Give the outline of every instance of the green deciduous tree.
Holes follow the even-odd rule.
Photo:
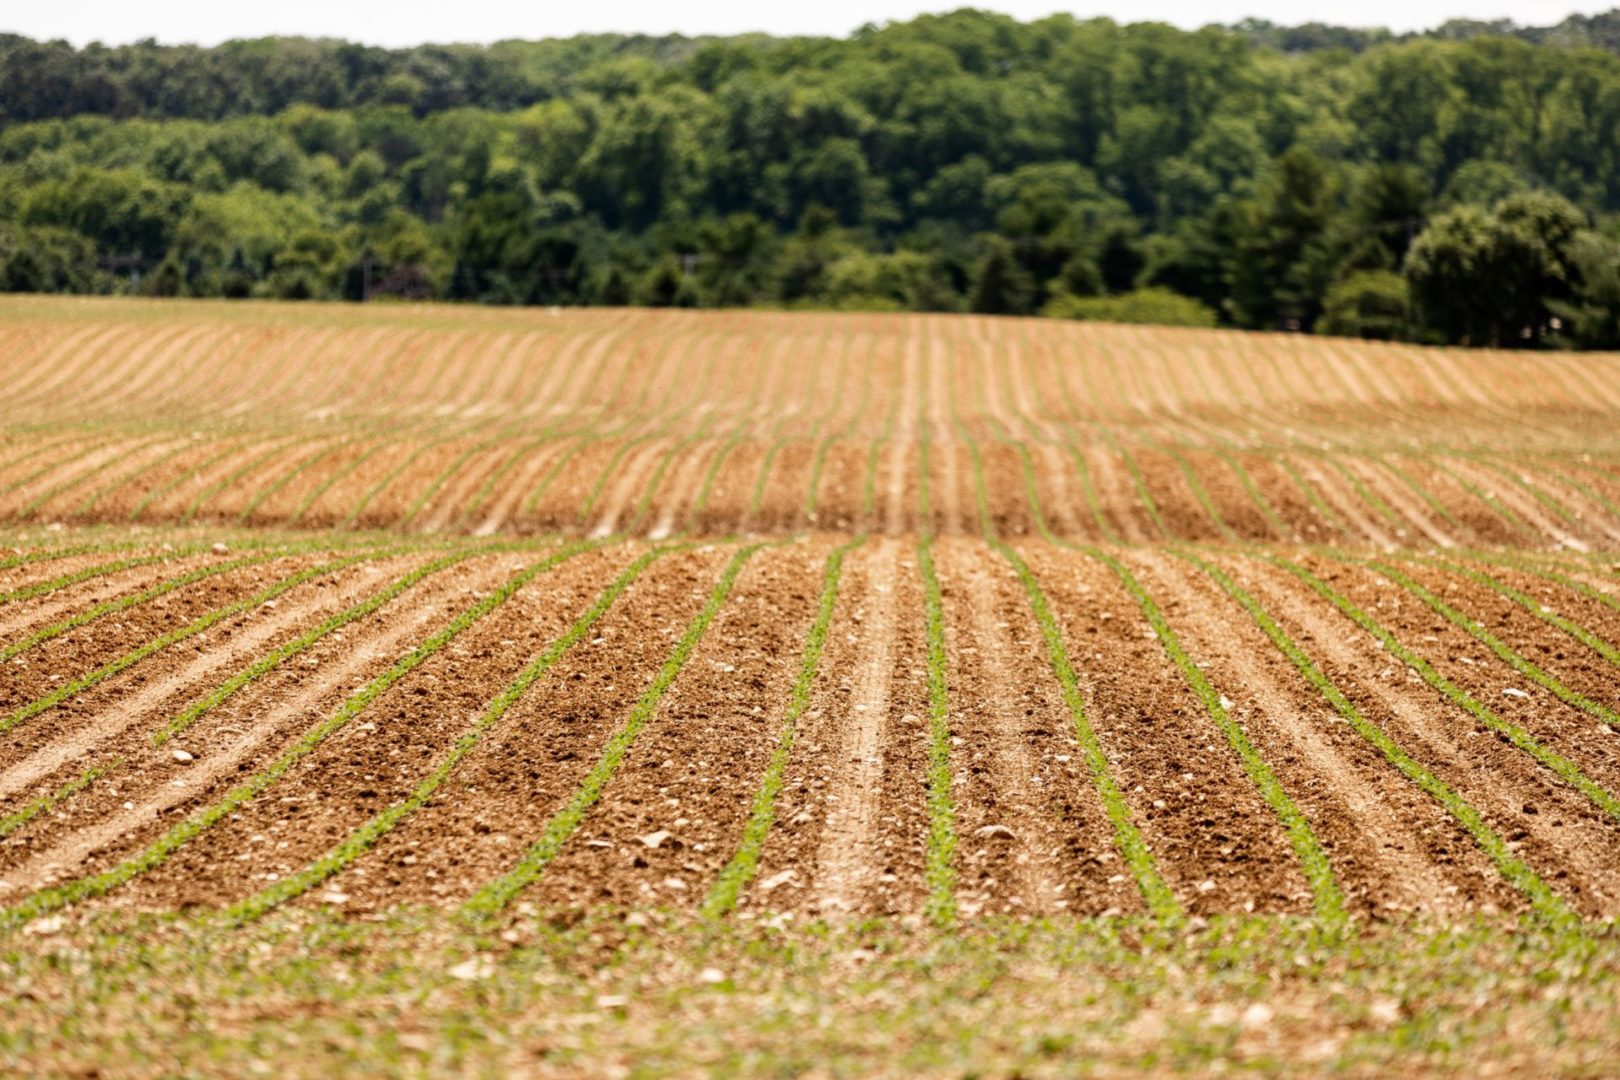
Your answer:
[[[1323,315],[1316,328],[1321,334],[1381,340],[1402,340],[1410,334],[1410,298],[1407,283],[1400,275],[1388,270],[1366,270],[1355,272],[1329,289],[1325,299]]]

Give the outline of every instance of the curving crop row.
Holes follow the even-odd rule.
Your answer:
[[[1492,633],[1476,619],[1452,606],[1419,583],[1393,566],[1377,561],[1367,561],[1366,565],[1406,590],[1435,612],[1485,645],[1501,660],[1533,683],[1545,689],[1562,701],[1611,726],[1620,726],[1620,714],[1563,684]],[[1543,610],[1538,603],[1485,575],[1457,568],[1459,572],[1519,602],[1538,617],[1584,641],[1612,662],[1618,660],[1615,651],[1566,620]]]
[[[1257,557],[1293,574],[1350,620],[1374,637],[1390,654],[1405,664],[1447,700],[1466,711],[1485,727],[1495,732],[1584,795],[1597,807],[1620,821],[1620,801],[1589,777],[1572,762],[1542,744],[1522,728],[1502,718],[1443,675],[1428,662],[1408,648],[1364,611],[1304,567],[1281,557],[1255,553]]]
[[[4,663],[37,646],[108,615],[141,605],[195,582],[241,569],[269,562],[288,554],[284,550],[216,563],[176,575],[140,592],[91,606],[57,622],[41,628],[0,648],[0,663]]]
[[[1183,550],[1173,552],[1206,572],[1225,593],[1238,603],[1312,688],[1316,690],[1357,733],[1379,750],[1386,760],[1444,808],[1470,836],[1508,882],[1520,891],[1540,918],[1557,924],[1572,924],[1576,918],[1572,911],[1528,865],[1518,858],[1510,844],[1494,831],[1473,806],[1400,746],[1386,731],[1369,721],[1252,595],[1242,588],[1224,570]]]
[[[332,715],[298,739],[267,766],[247,777],[220,799],[181,822],[143,850],[106,870],[35,892],[17,904],[0,911],[0,932],[15,930],[34,919],[79,902],[106,894],[162,864],[180,847],[232,815],[266,790],[334,733],[343,728],[394,685],[476,623],[501,606],[537,576],[582,551],[586,545],[576,543],[521,570],[488,595],[461,613],[384,672],[350,695]]]
[[[498,724],[523,695],[584,637],[650,564],[677,547],[665,547],[643,553],[618,575],[581,616],[504,687],[433,769],[415,786],[408,797],[377,814],[326,853],[300,871],[282,879],[228,909],[225,917],[236,923],[250,921],[299,896],[345,869],[416,811],[428,803],[489,730]]]
[[[46,596],[61,589],[125,570],[167,561],[195,553],[200,548],[185,549],[135,556],[106,563],[101,563],[39,582],[0,593],[0,606],[12,603]]]
[[[378,556],[383,553],[373,551],[332,560],[289,575],[250,597],[213,609],[184,626],[170,630],[84,675],[62,684],[50,693],[25,704],[0,720],[0,735],[75,696],[125,671],[160,651],[203,632],[222,621],[259,606],[306,582]]]
[[[474,926],[492,923],[516,896],[536,880],[562,849],[611,780],[639,734],[724,605],[748,560],[766,544],[754,544],[741,548],[726,565],[702,609],[695,616],[652,681],[630,711],[623,725],[609,738],[597,762],[565,805],[548,820],[540,835],[511,870],[485,885],[462,907],[462,916]]]
[[[514,549],[514,545],[465,548],[406,573],[372,596],[332,616],[297,638],[278,647],[227,679],[223,684],[189,705],[150,736],[152,746],[160,747],[188,729],[209,712],[249,685],[313,646],[332,633],[376,611],[427,577],[481,554]],[[42,813],[56,808],[94,782],[122,767],[126,759],[118,757],[89,768],[54,793],[38,798],[0,822],[0,839],[14,831]]]

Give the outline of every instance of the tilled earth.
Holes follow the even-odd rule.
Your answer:
[[[521,943],[533,922],[637,928],[671,917],[774,933],[785,928],[1273,925],[1386,931],[1407,925],[1601,928],[1620,913],[1620,364],[1615,358],[1449,352],[1271,336],[927,316],[481,311],[6,301],[0,308],[0,520],[0,935],[54,935],[71,919],[221,918],[236,928],[287,918],[379,927],[411,911]]]
[[[152,910],[319,905],[354,914],[419,903],[472,911],[495,906],[722,909],[741,918],[918,915],[945,903],[960,917],[1148,912],[1154,880],[1187,915],[1313,913],[1326,900],[1300,837],[1321,853],[1342,910],[1363,918],[1531,911],[1537,888],[1586,918],[1619,913],[1620,692],[1611,642],[1620,641],[1620,588],[1605,565],[1572,557],[1363,555],[1286,548],[1076,546],[1052,541],[813,534],[790,540],[351,542],[284,538],[258,552],[95,533],[108,550],[52,557],[53,546],[20,546],[3,573],[7,633],[0,769],[0,889],[19,918],[74,904]],[[926,560],[938,590],[937,637],[932,635]]]

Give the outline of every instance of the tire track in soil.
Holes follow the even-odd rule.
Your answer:
[[[884,764],[883,751],[889,729],[895,726],[890,692],[894,674],[898,592],[899,542],[885,537],[872,550],[872,565],[860,569],[871,605],[862,604],[850,617],[859,624],[862,647],[852,689],[839,758],[844,767],[831,776],[826,797],[828,806],[816,859],[814,908],[824,914],[851,915],[862,909],[861,894],[873,890],[875,871],[870,849],[876,846]],[[920,709],[899,722],[921,732]]]
[[[601,749],[662,664],[687,622],[701,609],[730,551],[721,547],[672,552],[651,565],[597,624],[593,637],[570,652],[508,712],[500,727],[487,733],[434,798],[327,884],[327,892],[347,896],[347,912],[372,912],[400,903],[457,904],[509,869],[556,809],[566,802],[595,763]],[[544,603],[572,620],[591,603],[607,574],[599,572],[597,580],[560,589]],[[307,895],[294,903],[305,905],[321,902]]]
[[[567,910],[598,903],[626,907],[696,907],[734,849],[752,808],[752,795],[775,747],[805,634],[814,617],[821,565],[833,544],[822,540],[758,553],[745,568],[726,603],[579,830],[522,898],[544,911]],[[641,837],[660,840],[652,846]]]
[[[958,896],[961,915],[1090,915],[1135,909],[1140,900],[1131,881],[1109,882],[1098,870],[1112,850],[1112,830],[1087,773],[1070,718],[1049,670],[1041,661],[1040,634],[1019,581],[1007,565],[979,540],[936,540],[936,557],[944,593],[954,734],[962,743],[953,750],[953,766],[959,779],[954,794],[959,817]]]
[[[927,898],[925,855],[927,836],[928,741],[923,600],[920,575],[905,541],[883,536],[851,554],[811,707],[806,712],[778,801],[777,825],[763,847],[754,896],[761,907],[798,910],[838,919],[868,914],[919,915]],[[798,876],[767,899],[765,886],[790,869]]]
[[[625,514],[633,509],[634,502],[646,488],[649,477],[668,448],[663,438],[654,438],[631,453],[620,469],[618,477],[605,486],[598,501],[599,516],[588,534],[598,539],[609,536],[617,531]]]
[[[1373,724],[1383,729],[1480,812],[1483,817],[1546,882],[1585,916],[1620,914],[1620,867],[1611,859],[1618,826],[1578,792],[1522,752],[1499,739],[1442,698],[1293,576],[1280,569],[1256,566],[1250,590]],[[1312,571],[1339,590],[1348,574],[1305,562]],[[1388,609],[1373,609],[1387,628]],[[1515,899],[1512,910],[1523,908],[1523,901]]]
[[[1230,710],[1308,818],[1329,853],[1351,912],[1381,918],[1400,911],[1455,916],[1476,910],[1481,903],[1512,906],[1515,899],[1487,858],[1439,806],[1392,768],[1375,747],[1348,728],[1240,609],[1203,573],[1164,554],[1142,552],[1136,557],[1168,610],[1174,604],[1178,635],[1215,685],[1237,699]],[[1247,589],[1247,575],[1221,567]]]
[[[566,451],[568,440],[560,436],[548,441],[535,452],[523,466],[508,474],[491,494],[488,510],[472,531],[475,536],[491,536],[509,526],[521,532],[524,524],[517,519],[522,502],[544,475],[556,462],[558,456]]]
[[[1337,475],[1330,476],[1327,470],[1318,467],[1315,461],[1306,456],[1294,455],[1293,462],[1295,468],[1317,491],[1323,499],[1355,529],[1362,535],[1353,539],[1385,549],[1393,549],[1399,546],[1395,537],[1377,523],[1353,490],[1347,490]]]
[[[297,670],[280,670],[251,686],[213,712],[182,741],[193,762],[175,761],[172,748],[146,748],[124,774],[140,777],[146,786],[131,788],[127,783],[90,790],[74,802],[68,819],[48,818],[43,827],[12,838],[21,844],[0,844],[0,873],[13,888],[31,891],[109,868],[155,841],[191,812],[215,802],[239,778],[337,707],[353,690],[392,665],[397,658],[468,605],[468,596],[495,588],[534,556],[512,554],[490,557],[477,566],[465,565],[454,580],[430,580],[409,595],[411,610],[391,609],[387,618],[365,620],[367,637],[330,645],[309,678]],[[113,894],[112,905],[123,906],[144,887],[140,876]],[[409,676],[391,692],[417,689]],[[191,844],[171,856],[185,863]],[[259,809],[257,799],[233,817]],[[361,723],[372,721],[369,708]]]
[[[662,491],[655,494],[651,504],[656,510],[657,516],[648,531],[649,539],[661,540],[673,535],[678,521],[685,520],[689,514],[703,476],[719,444],[714,439],[705,439],[695,444],[688,445],[680,455],[679,461]]]
[[[76,771],[82,760],[125,732],[138,728],[141,746],[165,717],[178,712],[198,696],[198,687],[207,680],[209,688],[229,671],[248,665],[254,657],[295,638],[339,609],[355,603],[394,573],[420,562],[421,558],[404,556],[359,564],[328,577],[315,579],[279,598],[274,608],[259,608],[222,623],[208,646],[147,672],[145,680],[127,686],[115,679],[15,732],[0,752],[0,800],[10,799],[30,785],[49,779],[43,786],[54,791],[66,777],[57,773],[70,764]],[[0,814],[16,808],[0,801]]]
[[[536,578],[376,700],[352,723],[318,746],[276,786],[277,797],[257,799],[236,812],[229,828],[217,828],[198,837],[158,869],[132,882],[117,894],[118,907],[168,911],[190,905],[222,906],[243,900],[275,881],[304,869],[382,810],[403,800],[496,695],[551,641],[559,637],[629,560],[625,549],[610,547],[578,554]],[[499,582],[535,557],[531,553],[506,562],[492,577],[486,568],[479,581]],[[316,888],[308,903],[339,906],[335,890]],[[305,722],[336,706],[333,700],[303,708]],[[449,598],[465,605],[466,583],[450,579]]]
[[[1032,546],[1019,549],[1044,589],[1062,628],[1093,726],[1144,839],[1166,882],[1189,914],[1205,916],[1246,912],[1309,914],[1311,892],[1277,814],[1266,804],[1217,727],[1167,656],[1134,599],[1109,567],[1081,553]],[[1111,876],[1126,882],[1129,872],[1116,858],[1103,861]]]

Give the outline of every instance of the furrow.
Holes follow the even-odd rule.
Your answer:
[[[527,850],[513,868],[484,887],[463,905],[462,912],[471,923],[482,924],[495,920],[513,899],[534,882],[557,855],[599,798],[633,744],[726,601],[745,564],[763,545],[753,545],[740,549],[723,571],[704,607],[688,627],[650,685],[632,709],[621,728],[609,740],[599,760],[566,805],[548,821],[542,835]]]
[[[0,930],[13,930],[44,914],[106,894],[165,863],[177,850],[253,801],[331,736],[365,711],[380,696],[480,620],[506,602],[529,581],[578,552],[576,547],[564,549],[523,569],[483,599],[465,609],[382,674],[348,697],[335,712],[280,753],[269,765],[243,779],[222,798],[189,817],[136,854],[103,871],[34,892],[24,900],[0,912]],[[87,838],[78,845],[84,847],[91,842]]]

